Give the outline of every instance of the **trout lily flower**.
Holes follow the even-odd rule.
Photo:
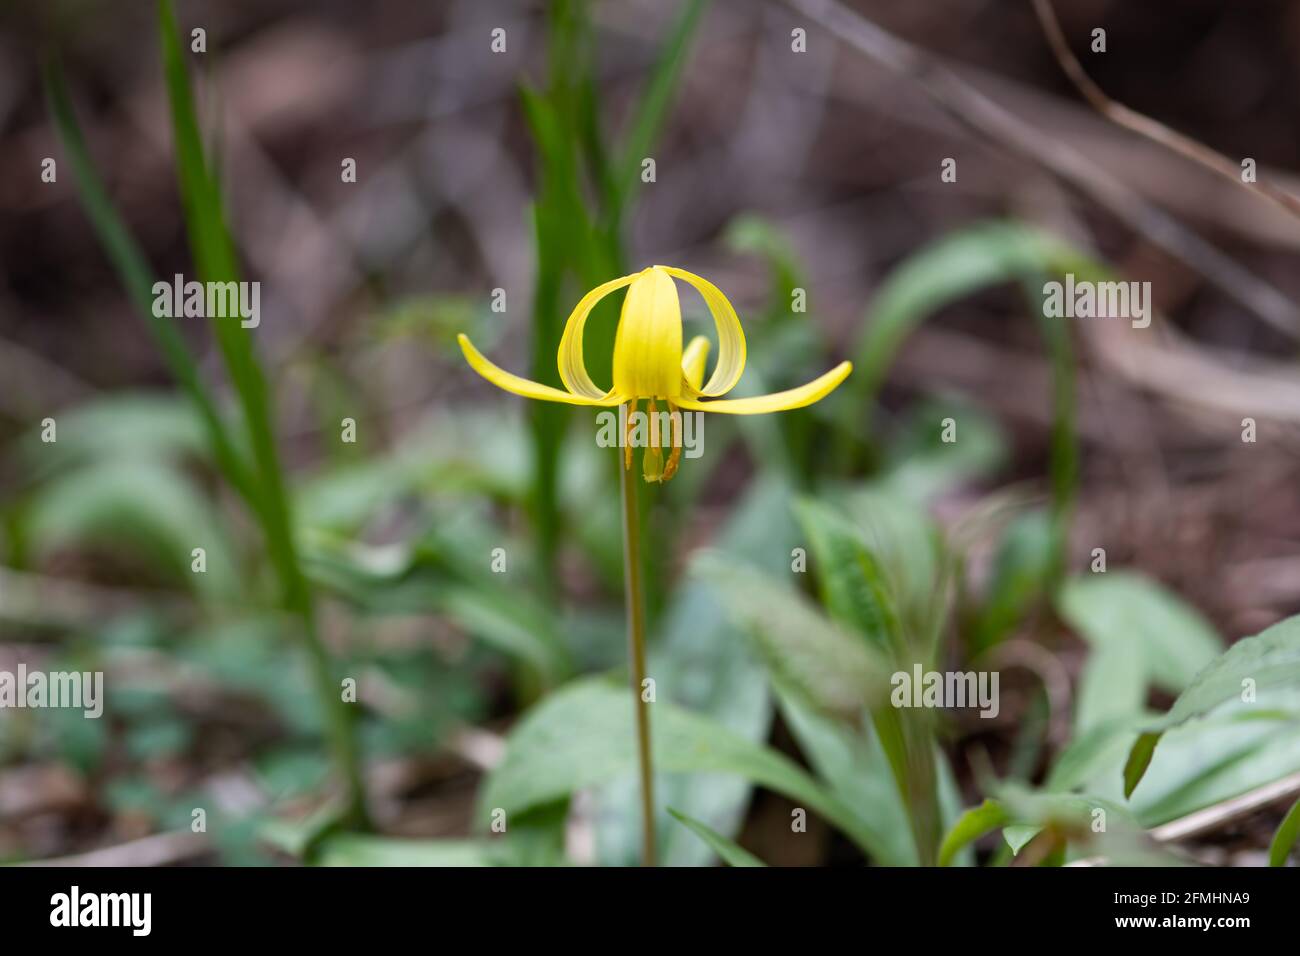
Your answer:
[[[836,388],[852,370],[848,360],[801,387],[762,396],[736,399],[721,399],[740,382],[746,359],[746,341],[737,313],[723,293],[711,282],[683,269],[659,265],[604,283],[584,295],[569,317],[558,348],[558,367],[564,390],[522,378],[504,370],[485,358],[462,332],[457,338],[467,361],[478,374],[500,388],[526,398],[584,406],[611,407],[626,404],[628,429],[639,400],[647,399],[649,420],[655,422],[657,400],[665,403],[673,425],[671,449],[666,463],[653,426],[642,470],[647,481],[667,481],[675,473],[682,453],[680,410],[734,414],[759,414],[796,409],[819,401]],[[583,335],[588,316],[599,301],[623,287],[628,287],[616,332],[612,366],[612,387],[604,391],[593,382],[584,365]],[[718,360],[707,383],[703,382],[710,344],[706,336],[697,336],[683,349],[682,319],[675,279],[688,283],[701,294],[713,318],[718,337]],[[625,441],[625,467],[631,467],[631,442]]]

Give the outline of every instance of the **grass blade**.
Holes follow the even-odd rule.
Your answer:
[[[668,812],[712,849],[724,862],[733,867],[766,867],[764,862],[735,843],[704,824],[670,807]]]
[[[1279,826],[1270,845],[1269,860],[1270,867],[1280,867],[1285,866],[1286,860],[1291,850],[1300,838],[1300,799],[1291,808]]]
[[[218,467],[229,482],[251,505],[254,492],[246,464],[233,443],[211,395],[200,377],[196,363],[172,319],[155,315],[153,309],[152,272],[144,255],[120,217],[96,171],[76,118],[61,68],[53,61],[47,61],[44,74],[48,105],[57,132],[69,157],[83,206],[133,305],[146,321],[153,338],[171,372],[195,405],[205,425]]]
[[[353,827],[366,825],[365,800],[349,707],[342,701],[327,652],[316,631],[313,592],[302,569],[294,539],[289,502],[273,430],[273,417],[265,377],[254,351],[251,336],[238,322],[209,316],[229,376],[237,394],[253,456],[256,493],[253,504],[280,587],[283,607],[298,618],[319,699],[324,709],[331,743],[348,794],[342,820]],[[226,223],[219,185],[208,168],[175,14],[170,0],[159,0],[158,10],[165,83],[170,104],[178,174],[191,250],[201,279],[208,282],[238,281],[240,271],[236,252]]]

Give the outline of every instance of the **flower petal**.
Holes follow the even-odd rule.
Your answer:
[[[692,339],[683,353],[682,360],[682,368],[685,381],[695,393],[699,392],[706,367],[708,354],[711,344],[708,338],[704,336],[697,336]]]
[[[646,269],[636,277],[629,287],[625,297],[615,339],[613,355],[613,388],[621,394],[668,398],[676,395],[682,386],[682,323],[676,283],[662,268]]]
[[[482,377],[503,390],[532,399],[586,406],[612,406],[620,403],[622,399],[611,394],[605,394],[594,397],[578,395],[526,379],[503,370],[484,357],[473,345],[465,334],[461,333],[457,337],[468,364]]]
[[[676,403],[681,407],[693,410],[730,414],[759,414],[789,410],[806,406],[821,400],[838,386],[852,370],[851,362],[845,361],[818,378],[802,386],[785,391],[761,396],[727,400],[702,401],[681,397]]]
[[[743,330],[736,312],[724,294],[708,280],[685,270],[673,267],[661,267],[669,274],[690,284],[700,292],[713,317],[719,340],[718,361],[713,373],[708,382],[702,389],[694,389],[698,394],[711,397],[723,395],[732,389],[740,380],[746,360],[746,346]]]
[[[570,392],[578,396],[594,399],[603,399],[613,392],[604,392],[595,385],[586,370],[583,352],[583,332],[586,321],[595,305],[608,294],[631,283],[637,276],[633,274],[609,281],[591,290],[579,302],[567,320],[557,354],[558,368],[561,379]]]

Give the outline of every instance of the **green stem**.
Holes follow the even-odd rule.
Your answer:
[[[345,829],[364,832],[371,829],[361,759],[350,705],[342,700],[340,683],[335,672],[330,654],[316,629],[314,609],[310,601],[301,612],[302,634],[308,654],[313,684],[325,714],[327,735],[332,753],[344,790],[344,802],[338,821]]]
[[[643,865],[656,866],[656,852],[653,781],[648,705],[643,696],[645,672],[644,600],[641,567],[640,523],[637,502],[637,472],[631,468],[625,468],[622,460],[624,449],[618,447],[623,523],[625,592],[628,632],[630,681],[636,718],[640,787],[643,822]]]

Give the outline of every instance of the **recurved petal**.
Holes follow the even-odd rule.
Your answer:
[[[591,379],[585,367],[583,351],[583,333],[586,321],[595,305],[608,294],[631,283],[637,276],[633,274],[609,281],[591,290],[579,302],[567,320],[557,354],[558,368],[561,379],[570,392],[578,396],[594,399],[602,399],[610,394],[599,389]]]
[[[672,267],[661,267],[669,274],[690,284],[700,292],[713,317],[718,336],[719,344],[717,365],[707,384],[701,389],[696,389],[701,396],[715,397],[727,393],[738,383],[742,375],[746,359],[746,347],[744,335],[738,316],[727,298],[717,287],[707,280],[683,269]]]
[[[509,373],[489,361],[478,351],[465,334],[460,333],[458,340],[467,361],[478,374],[501,389],[531,399],[586,406],[612,406],[618,404],[623,400],[609,393],[592,397],[577,395]]]
[[[766,395],[739,399],[703,401],[681,397],[676,401],[680,407],[693,410],[729,414],[759,414],[797,409],[819,401],[836,388],[852,370],[851,362],[845,361],[818,378],[802,386],[785,391]]]
[[[683,353],[682,360],[682,368],[685,381],[695,393],[699,392],[706,368],[708,353],[710,349],[710,342],[706,336],[697,336],[692,339]]]

